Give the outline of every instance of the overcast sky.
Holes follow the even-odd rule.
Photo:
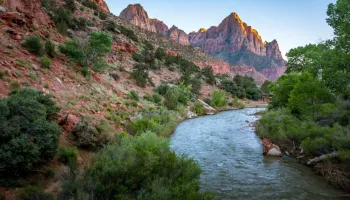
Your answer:
[[[117,15],[130,4],[139,3],[145,8],[150,18],[157,18],[165,22],[170,27],[174,24],[186,32],[197,31],[201,28],[208,28],[213,25],[217,25],[232,12],[236,12],[243,21],[257,30],[264,40],[271,41],[274,39],[278,40],[283,56],[292,48],[299,46],[303,46],[309,43],[315,43],[333,37],[333,30],[326,22],[327,15],[326,14],[328,4],[337,0],[244,0],[217,0],[213,1],[199,0],[176,0],[172,1],[156,0],[106,0],[111,12]]]

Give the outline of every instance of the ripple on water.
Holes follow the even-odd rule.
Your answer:
[[[288,200],[301,199],[315,199],[319,200],[326,199],[342,194],[342,191],[336,190],[324,181],[323,178],[316,175],[308,168],[296,162],[296,160],[287,157],[281,158],[263,158],[262,152],[261,140],[254,134],[254,129],[248,125],[246,121],[253,122],[259,118],[253,114],[264,109],[253,109],[225,112],[212,116],[207,116],[185,121],[179,125],[171,139],[171,148],[178,154],[184,153],[198,161],[203,171],[201,175],[201,185],[203,190],[214,191],[216,192],[217,199],[284,199]]]

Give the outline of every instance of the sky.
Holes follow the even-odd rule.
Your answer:
[[[145,8],[150,18],[157,18],[164,21],[170,28],[173,24],[188,33],[193,31],[197,31],[201,28],[208,28],[214,25],[219,25],[221,21],[231,13],[236,12],[243,21],[257,30],[264,40],[271,41],[275,38],[278,42],[283,55],[284,55],[292,48],[305,45],[311,43],[316,43],[333,37],[333,30],[326,22],[327,15],[326,14],[328,4],[336,2],[336,0],[217,0],[213,1],[207,0],[176,0],[172,1],[156,0],[105,0],[109,7],[112,13],[119,16],[120,12],[130,4],[139,3]]]

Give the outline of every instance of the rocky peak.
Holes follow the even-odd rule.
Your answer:
[[[128,7],[121,12],[120,17],[121,18],[130,22],[135,25],[140,27],[140,28],[148,30],[154,32],[156,32],[156,29],[154,25],[151,21],[151,20],[148,16],[148,14],[140,4],[129,4]]]
[[[168,32],[168,35],[170,38],[172,40],[179,43],[180,44],[185,45],[189,45],[189,37],[185,32],[174,25],[173,25]]]
[[[153,24],[155,28],[157,33],[164,36],[165,35],[167,35],[169,29],[167,25],[164,22],[157,19],[151,19],[151,23]]]
[[[270,57],[272,57],[278,59],[283,59],[282,54],[279,48],[279,46],[277,40],[273,40],[272,42],[268,43],[265,44],[266,50],[266,55]]]
[[[99,8],[101,11],[108,12],[109,13],[110,12],[108,7],[105,1],[103,0],[91,0],[96,3],[96,4]]]

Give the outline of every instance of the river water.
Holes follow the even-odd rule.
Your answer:
[[[259,118],[253,114],[264,109],[262,108],[249,108],[242,110],[224,112],[211,116],[207,116],[185,121],[178,126],[171,139],[171,148],[178,154],[186,154],[197,161],[200,165],[203,171],[201,177],[201,186],[203,191],[214,191],[216,195],[217,199],[237,199],[241,200],[258,199],[282,199],[295,200],[308,199],[312,200],[333,199],[333,197],[343,194],[343,192],[334,188],[330,185],[321,177],[312,172],[310,168],[298,163],[296,159],[287,157],[279,158],[269,158],[262,156],[262,145],[261,140],[257,137],[251,124]]]

